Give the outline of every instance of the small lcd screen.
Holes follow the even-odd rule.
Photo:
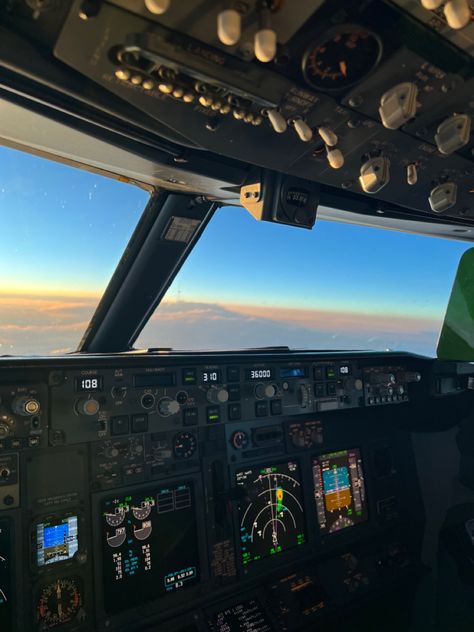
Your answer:
[[[280,378],[284,379],[293,378],[305,377],[306,375],[306,369],[302,367],[297,367],[299,368],[281,368],[280,371]]]
[[[221,382],[221,371],[219,370],[207,370],[202,372],[201,376],[203,384],[204,383],[216,383]]]
[[[269,379],[273,379],[274,375],[273,369],[269,368],[264,369],[260,368],[261,369],[245,369],[245,380],[256,380]]]
[[[144,387],[162,386],[160,387],[173,386],[175,383],[175,373],[158,373],[156,374],[139,374],[134,376],[134,386],[139,387]]]
[[[110,615],[162,597],[169,593],[183,590],[199,581],[199,562],[197,532],[193,487],[191,483],[181,483],[105,499],[101,505],[101,516],[104,599],[105,609]]]
[[[103,390],[103,376],[92,376],[90,377],[77,377],[75,381],[75,390],[78,392],[99,392]]]
[[[236,485],[244,491],[243,498],[238,503],[241,560],[244,565],[272,556],[278,555],[305,542],[304,512],[298,462],[292,461],[263,467],[255,467],[240,471],[236,475]]]
[[[59,519],[37,524],[36,529],[37,562],[38,566],[42,566],[71,559],[78,550],[78,516],[67,516]]]
[[[273,628],[270,623],[266,614],[264,613],[260,604],[257,600],[252,599],[233,606],[215,614],[209,620],[210,632],[271,632]]]
[[[368,517],[367,503],[361,455],[359,449],[350,449],[321,455],[313,459],[314,494],[316,506],[318,523],[322,534],[333,533],[366,521]]]
[[[12,555],[11,530],[10,521],[6,519],[0,519],[0,628],[1,632],[13,632],[13,610],[12,606],[13,594],[12,561]]]

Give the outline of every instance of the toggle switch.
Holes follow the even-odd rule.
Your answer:
[[[277,39],[276,32],[270,28],[262,28],[255,33],[254,46],[256,58],[263,63],[267,63],[273,60],[276,54],[277,46]]]
[[[425,9],[430,10],[435,10],[439,8],[442,4],[444,0],[421,0],[421,4]]]
[[[378,156],[369,159],[361,166],[359,181],[364,192],[371,194],[377,193],[379,191],[390,181],[390,160],[386,157],[382,156]]]
[[[267,111],[268,118],[275,132],[280,133],[286,132],[287,127],[287,123],[285,119],[281,113],[276,109],[272,109]]]
[[[312,139],[313,135],[313,131],[311,127],[302,119],[299,118],[292,121],[293,126],[300,139],[304,142],[308,142]]]
[[[328,162],[331,168],[336,169],[341,168],[344,164],[344,156],[341,151],[341,150],[337,148],[333,148],[326,146],[326,154]]]
[[[417,167],[416,164],[412,163],[407,165],[406,171],[406,175],[407,183],[410,185],[414,185],[417,183],[418,179]]]
[[[382,123],[386,128],[395,130],[402,126],[402,125],[415,116],[416,112],[418,90],[416,84],[409,82],[405,82],[397,85],[387,91],[382,95],[380,103],[379,112]]]
[[[455,205],[457,197],[457,185],[452,182],[446,182],[448,183],[441,184],[436,187],[430,192],[429,203],[432,211],[436,213],[442,213]]]
[[[338,142],[338,138],[336,134],[328,127],[323,126],[318,128],[318,132],[321,138],[325,144],[331,147],[335,146]]]
[[[456,30],[464,28],[471,20],[471,10],[467,0],[451,0],[444,5],[444,14],[449,27]]]
[[[435,141],[439,151],[446,155],[451,154],[469,143],[470,138],[471,118],[468,114],[455,114],[441,123],[437,129],[435,137]]]
[[[144,0],[145,6],[148,11],[153,14],[158,15],[164,14],[169,8],[170,4],[170,0]]]
[[[218,14],[217,21],[217,34],[219,39],[222,44],[229,46],[235,45],[239,42],[241,35],[241,14],[237,11],[233,9],[225,9]]]

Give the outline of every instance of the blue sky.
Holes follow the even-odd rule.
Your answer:
[[[391,344],[426,352],[433,351],[459,259],[470,244],[323,221],[318,221],[312,231],[256,222],[243,208],[225,208],[218,211],[167,294],[165,307],[159,308],[142,335],[139,344],[199,347],[205,339],[206,346],[253,345],[265,338],[265,344],[316,344],[351,345],[382,348]],[[9,149],[0,147],[0,211],[3,217],[0,256],[0,350],[25,353],[40,342],[39,351],[72,349],[77,344],[147,202],[149,194],[137,187]]]

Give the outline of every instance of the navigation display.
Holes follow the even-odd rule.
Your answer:
[[[37,524],[36,529],[37,562],[38,566],[42,566],[71,559],[78,550],[78,516],[68,516],[59,519]]]
[[[257,600],[253,599],[238,604],[213,615],[209,622],[211,632],[271,632],[273,628],[264,612],[263,612],[260,604]]]
[[[361,455],[359,449],[350,449],[321,455],[313,459],[313,466],[314,492],[319,526],[322,534],[333,533],[356,524],[364,522],[368,519],[367,505]]]
[[[5,519],[0,519],[0,628],[1,632],[13,632],[12,587],[12,552],[10,522]]]
[[[293,461],[274,465],[247,469],[236,473],[236,485],[244,490],[244,498],[238,502],[238,509],[240,528],[240,538],[241,560],[244,565],[278,554],[305,543],[304,513],[298,463]]]
[[[194,491],[191,483],[180,483],[104,500],[101,505],[103,571],[104,585],[104,602],[107,613],[112,614],[158,598],[175,591],[182,590],[199,580],[199,566],[197,528],[194,503]]]

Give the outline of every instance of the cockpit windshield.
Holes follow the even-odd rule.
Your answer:
[[[4,147],[0,147],[0,212],[1,216],[0,279],[0,355],[43,354],[65,353],[76,349],[93,313],[148,200],[149,194],[140,188],[103,176]]]
[[[312,231],[255,221],[244,209],[227,206],[216,213],[159,306],[137,340],[136,347],[168,346],[179,349],[229,349],[284,345],[294,348],[337,349],[403,350],[434,356],[438,337],[459,259],[470,243],[319,220]]]

